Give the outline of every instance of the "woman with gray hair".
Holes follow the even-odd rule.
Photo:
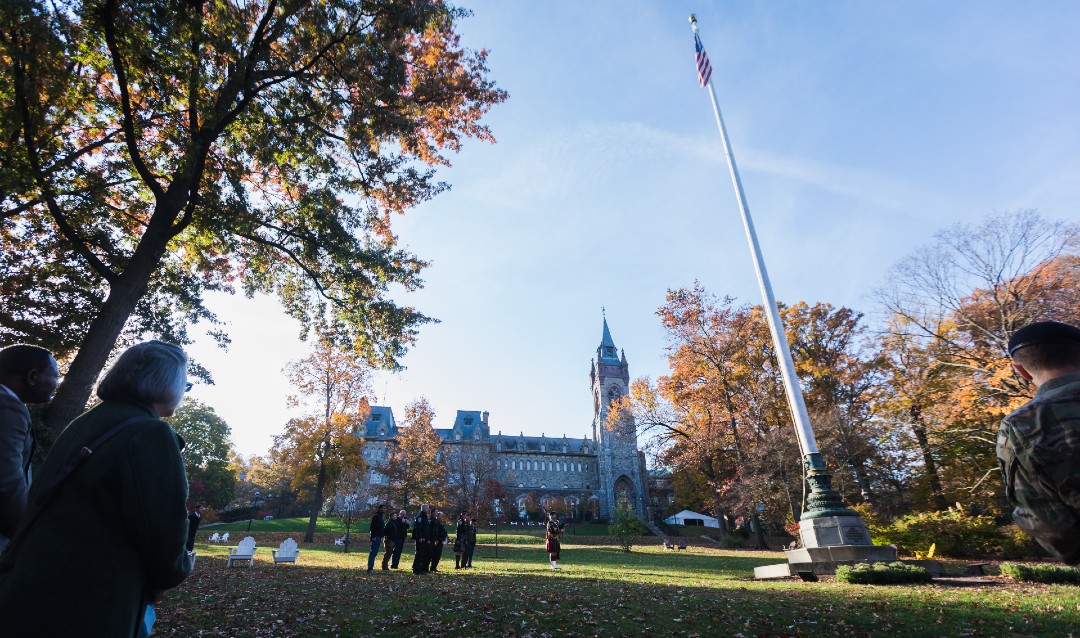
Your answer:
[[[183,582],[193,566],[185,547],[187,526],[187,483],[181,453],[183,441],[162,418],[173,415],[190,386],[186,376],[188,357],[179,346],[152,340],[127,349],[100,381],[96,392],[101,402],[74,420],[58,437],[31,488],[27,512],[15,537],[0,558],[0,611],[5,635],[62,636],[79,635],[135,637],[141,634],[147,606],[159,599],[163,592]]]

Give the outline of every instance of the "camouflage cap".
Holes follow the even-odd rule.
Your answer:
[[[1071,325],[1055,321],[1043,321],[1030,324],[1014,332],[1008,341],[1008,351],[1011,356],[1019,349],[1026,346],[1047,343],[1073,343],[1080,344],[1080,329]]]

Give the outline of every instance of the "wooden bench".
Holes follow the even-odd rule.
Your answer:
[[[980,563],[975,563],[966,565],[966,575],[986,575],[984,568],[991,563],[987,562],[982,562]]]
[[[282,542],[279,549],[271,550],[274,566],[279,563],[284,563],[286,562],[295,564],[299,552],[296,542],[290,538]]]
[[[241,540],[237,547],[229,549],[229,555],[227,558],[227,567],[231,567],[233,562],[242,561],[248,561],[249,567],[253,567],[253,559],[256,549],[255,538],[248,536]]]

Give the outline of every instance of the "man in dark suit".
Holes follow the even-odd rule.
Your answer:
[[[394,547],[391,565],[391,569],[398,569],[402,550],[407,539],[409,530],[411,526],[408,520],[406,510],[403,509],[399,511],[397,520],[395,521],[394,536]]]
[[[417,516],[413,525],[412,533],[416,546],[413,567],[414,574],[428,574],[431,554],[430,536],[431,532],[431,520],[429,516],[429,508],[428,504],[422,504],[419,515]]]
[[[33,345],[17,344],[0,350],[0,552],[4,548],[17,529],[26,504],[31,481],[31,464],[35,443],[30,415],[25,404],[49,402],[59,382],[58,364],[48,350]]]
[[[188,517],[188,527],[186,547],[189,552],[194,550],[194,546],[197,530],[200,525],[205,506],[201,503],[195,505],[194,511]]]

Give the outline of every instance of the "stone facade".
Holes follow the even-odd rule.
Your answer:
[[[495,477],[502,484],[510,502],[504,511],[509,518],[524,518],[529,493],[543,504],[557,499],[562,501],[571,517],[608,519],[615,504],[622,498],[643,517],[647,516],[648,499],[644,457],[637,445],[636,428],[630,419],[614,430],[604,427],[610,403],[629,391],[629,374],[625,354],[618,356],[605,319],[602,340],[590,368],[590,382],[593,399],[592,437],[536,436],[491,434],[488,412],[458,410],[452,428],[435,429],[450,455],[467,446],[482,446],[491,451],[496,470]],[[391,407],[373,406],[367,422],[356,433],[367,441],[364,454],[369,467],[376,468],[386,460],[398,430]],[[373,485],[385,484],[386,478],[373,469],[368,477]]]

